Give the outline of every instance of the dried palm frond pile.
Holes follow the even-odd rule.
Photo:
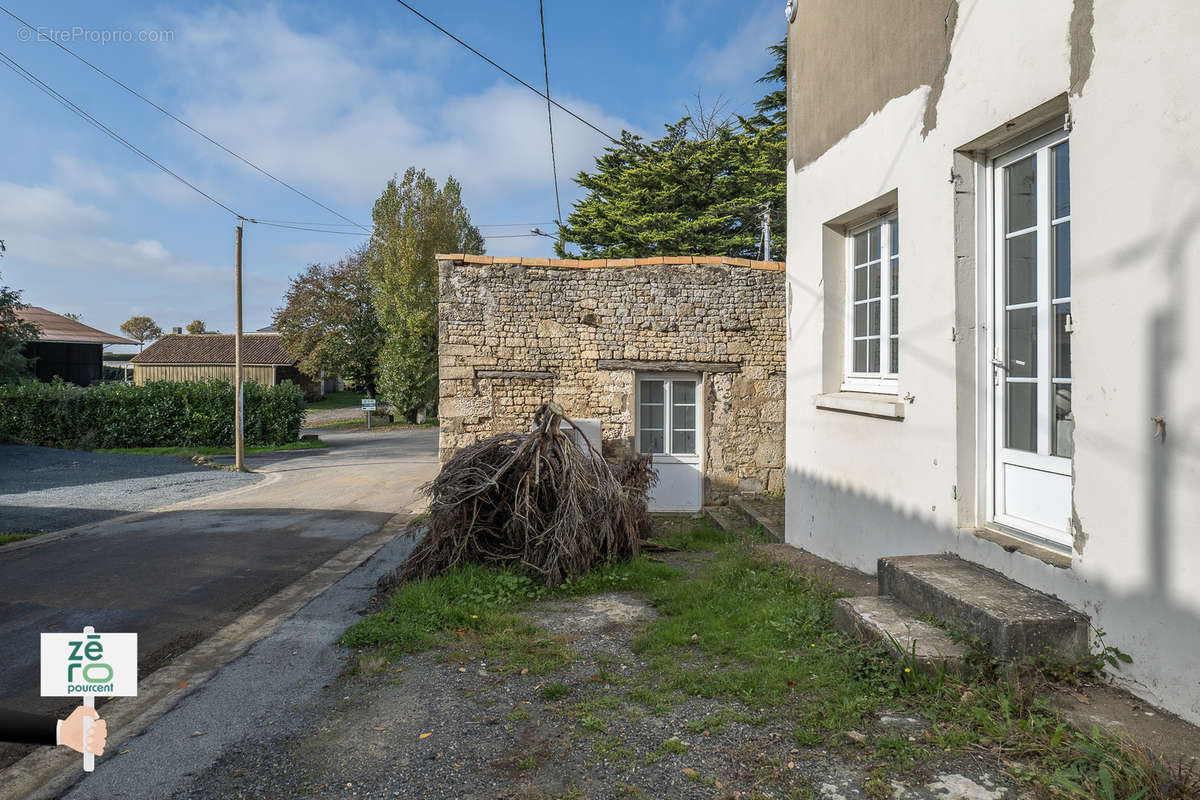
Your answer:
[[[533,431],[527,435],[501,434],[460,450],[421,491],[430,499],[427,533],[408,558],[383,584],[428,577],[457,564],[474,562],[516,566],[548,585],[556,585],[593,567],[636,555],[648,530],[647,493],[658,479],[648,457],[633,454],[611,465],[583,438],[581,447],[561,426],[566,419],[557,404],[548,404],[536,412]]]

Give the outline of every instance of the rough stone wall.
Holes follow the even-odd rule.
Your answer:
[[[556,400],[572,418],[600,418],[605,452],[610,456],[633,447],[635,373],[670,368],[701,373],[705,425],[703,461],[706,498],[734,491],[783,490],[785,400],[785,294],[783,264],[716,258],[653,259],[570,262],[445,255],[440,260],[440,458],[444,461],[458,449],[500,431],[528,431],[533,413],[544,401]]]

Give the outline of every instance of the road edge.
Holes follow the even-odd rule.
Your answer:
[[[0,558],[13,552],[59,541],[84,533],[93,528],[107,524],[133,522],[161,513],[189,508],[200,503],[216,500],[222,500],[239,494],[271,485],[282,478],[282,473],[254,473],[262,475],[262,479],[249,484],[220,492],[201,496],[159,507],[125,514],[57,531],[37,535],[29,539],[0,546]]]
[[[418,511],[411,507],[394,515],[376,531],[363,537],[172,661],[139,681],[137,697],[116,698],[103,706],[103,717],[108,723],[110,734],[106,747],[111,759],[124,742],[138,735],[226,665],[237,659],[255,644],[268,636],[313,600],[366,561],[394,536],[401,532]],[[82,778],[79,755],[65,748],[45,748],[32,753],[1,771],[0,800],[42,800],[61,796]]]

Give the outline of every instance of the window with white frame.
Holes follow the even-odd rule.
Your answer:
[[[843,389],[856,391],[891,392],[897,390],[899,355],[899,270],[898,215],[894,214],[851,229],[847,240],[847,335],[845,379]]]

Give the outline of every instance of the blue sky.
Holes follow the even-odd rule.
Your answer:
[[[460,179],[474,221],[487,236],[526,233],[529,226],[491,227],[507,223],[548,223],[555,215],[544,101],[442,36],[395,2],[180,4],[0,0],[9,9],[222,143],[357,222],[370,226],[370,208],[389,177],[413,165]],[[149,314],[165,329],[199,318],[221,331],[232,331],[234,218],[112,141],[7,69],[0,69],[0,232],[9,250],[0,263],[0,283],[24,290],[27,303],[82,315],[86,323],[114,332],[131,314]],[[783,0],[607,0],[601,3],[546,0],[552,88],[555,98],[605,130],[657,135],[663,123],[680,118],[699,90],[707,103],[724,96],[731,111],[746,113],[765,90],[753,81],[771,65],[765,48],[784,34]],[[245,217],[334,224],[339,220],[245,167],[49,44],[29,38],[18,23],[0,14],[0,50],[154,157]],[[543,80],[537,0],[412,0],[413,5],[535,86]],[[247,226],[245,242],[245,326],[251,330],[268,324],[290,277],[310,262],[335,260],[360,238]],[[564,212],[580,192],[570,177],[590,167],[606,140],[557,110],[555,126]],[[489,254],[548,256],[551,242],[538,238],[492,238]]]

